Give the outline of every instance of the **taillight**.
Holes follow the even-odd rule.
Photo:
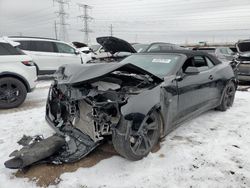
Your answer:
[[[22,61],[23,64],[27,66],[34,66],[34,62],[32,61]]]

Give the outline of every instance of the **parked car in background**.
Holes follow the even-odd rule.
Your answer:
[[[37,72],[35,64],[30,56],[27,55],[15,46],[20,45],[16,42],[8,41],[7,39],[1,38],[0,41],[0,108],[2,109],[13,108],[17,107],[23,103],[26,97],[27,93],[32,91],[36,85],[37,76]]]
[[[173,50],[184,50],[184,48],[174,44],[168,43],[159,42],[148,44],[141,44],[137,43],[131,44],[124,40],[114,37],[108,36],[110,37],[101,37],[97,38],[97,43],[99,43],[99,45],[95,45],[91,46],[91,50],[92,49],[94,54],[96,54],[92,57],[97,60],[91,61],[94,62],[118,62],[131,55],[135,53],[156,52],[160,51]]]
[[[77,49],[78,50],[84,54],[86,54],[86,60],[85,58],[86,62],[87,62],[91,60],[92,60],[93,52],[93,51],[87,44],[79,42],[72,42],[72,43]]]
[[[215,54],[216,47],[195,47],[191,50],[197,51],[201,51],[206,52],[212,55],[216,55]]]
[[[191,50],[198,51],[202,51],[210,54],[215,56],[216,57],[220,60],[225,62],[229,62],[233,60],[235,57],[235,55],[236,53],[232,51],[229,47],[225,47],[221,46],[222,47],[196,47]]]
[[[222,61],[232,61],[235,57],[235,52],[234,52],[228,47],[217,47],[215,50],[215,56]]]
[[[241,40],[243,41],[239,41],[236,45],[237,51],[238,51],[238,55],[236,59],[239,63],[238,70],[238,79],[241,81],[250,81],[250,40]]]
[[[134,53],[138,53],[137,52],[127,41],[115,37],[109,36],[105,37],[98,37],[96,40],[99,45],[93,46],[91,47],[97,47],[93,49],[92,49],[94,54],[93,55],[93,60],[89,62],[91,63],[95,63],[108,62],[108,63],[113,62],[118,62],[129,56]]]
[[[82,64],[87,62],[88,58],[87,54],[82,53],[73,46],[65,42],[53,39],[33,37],[22,37],[18,36],[20,37],[8,37],[12,40],[20,43],[20,49],[22,49],[26,54],[31,56],[36,63],[38,67],[38,74],[41,75],[48,74],[52,74],[61,66],[65,64]]]
[[[134,44],[132,45],[135,50],[139,53],[151,52],[158,51],[175,50],[182,50],[186,49],[175,44],[159,42],[154,42],[156,43],[146,44]]]

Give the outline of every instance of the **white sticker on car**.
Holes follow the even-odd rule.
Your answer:
[[[171,59],[153,59],[152,62],[155,63],[170,63],[171,61]]]

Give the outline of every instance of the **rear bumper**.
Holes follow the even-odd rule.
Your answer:
[[[243,81],[250,81],[250,75],[238,75],[238,80]]]

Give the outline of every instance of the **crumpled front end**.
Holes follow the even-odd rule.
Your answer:
[[[48,96],[46,107],[46,120],[56,133],[52,140],[60,139],[60,143],[55,145],[50,143],[50,138],[40,140],[31,144],[26,145],[23,149],[14,153],[12,161],[6,163],[6,167],[11,168],[23,168],[31,164],[44,162],[57,164],[74,162],[84,157],[105,141],[112,138],[112,133],[123,116],[122,111],[122,107],[131,106],[129,99],[140,95],[139,94],[152,90],[161,83],[160,79],[130,65],[128,66],[119,66],[110,70],[107,66],[102,75],[98,70],[98,76],[94,73],[90,75],[81,81],[76,77],[69,75],[65,75],[66,70],[63,68],[57,72],[57,77],[51,86]],[[33,158],[29,151],[36,152],[41,147],[41,143],[45,143],[40,155]],[[29,156],[29,162],[25,161],[28,157],[24,158],[22,164],[14,164],[19,156]],[[127,109],[125,113],[130,113]]]
[[[129,98],[156,87],[160,82],[153,79],[145,73],[128,73],[128,70],[124,71],[121,69],[119,70],[115,70],[109,73],[94,79],[76,83],[69,83],[61,82],[60,79],[64,79],[62,75],[58,81],[55,81],[50,90],[46,108],[46,119],[50,125],[58,134],[71,137],[69,138],[75,137],[73,132],[76,131],[80,134],[79,139],[84,143],[86,139],[93,144],[84,151],[81,149],[83,157],[104,141],[110,138],[113,130],[119,122],[123,115],[121,112],[121,108],[127,104]]]

